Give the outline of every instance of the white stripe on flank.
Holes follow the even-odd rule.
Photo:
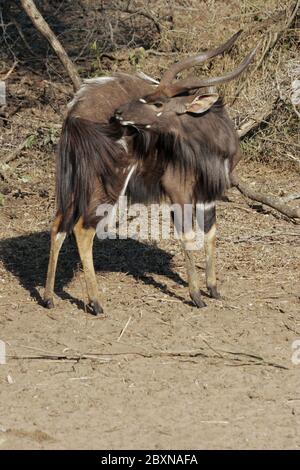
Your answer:
[[[114,205],[111,213],[110,218],[108,225],[109,225],[115,220],[118,203],[120,198],[124,196],[131,177],[136,168],[137,164],[136,164],[132,166],[126,178],[125,182],[118,198],[118,199]]]
[[[119,197],[125,196],[124,195],[125,193],[129,182],[131,177],[133,173],[136,168],[137,164],[134,164],[131,168],[128,174],[124,184],[121,192]]]

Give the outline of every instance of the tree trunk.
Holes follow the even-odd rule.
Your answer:
[[[39,11],[36,7],[33,0],[21,0],[21,3],[25,11],[30,18],[34,25],[38,30],[48,41],[52,47],[62,63],[66,70],[73,84],[74,90],[77,91],[81,85],[81,80],[76,69],[76,68],[68,56],[65,50]]]

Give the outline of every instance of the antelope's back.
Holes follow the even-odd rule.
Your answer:
[[[85,80],[83,84],[74,97],[68,106],[68,115],[95,122],[108,123],[114,112],[118,108],[129,101],[137,99],[152,92],[155,88],[155,86],[142,78],[123,73],[119,73],[109,77],[102,77]]]

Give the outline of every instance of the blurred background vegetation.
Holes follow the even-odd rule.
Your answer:
[[[299,171],[300,167],[299,150],[299,107],[292,103],[293,84],[300,76],[299,40],[300,36],[299,1],[293,0],[159,0],[155,1],[123,0],[116,1],[98,0],[36,0],[36,5],[64,47],[77,68],[82,78],[111,74],[117,70],[132,72],[141,70],[158,79],[169,64],[186,56],[222,43],[241,27],[245,31],[237,43],[227,55],[213,59],[195,69],[197,75],[218,75],[235,67],[252,48],[259,44],[256,61],[241,78],[224,86],[223,92],[231,115],[238,127],[251,118],[260,120],[259,125],[243,139],[242,145],[246,159]],[[39,149],[55,145],[66,103],[72,96],[72,88],[64,69],[49,44],[35,28],[17,0],[0,0],[0,80],[13,68],[7,81],[8,107],[0,112],[3,120],[0,124],[2,149],[0,156],[13,148],[20,135],[28,136],[35,135],[29,143]],[[22,111],[33,108],[38,119],[27,124]],[[46,109],[54,111],[52,116]]]

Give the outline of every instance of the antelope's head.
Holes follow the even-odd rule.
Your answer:
[[[202,79],[193,76],[180,80],[176,80],[177,74],[183,70],[198,65],[206,60],[221,54],[230,49],[238,37],[242,33],[239,31],[226,42],[217,48],[183,60],[172,65],[164,74],[158,86],[154,92],[137,100],[129,102],[121,107],[116,111],[115,116],[123,126],[130,126],[140,129],[151,129],[155,131],[160,131],[169,130],[171,126],[175,126],[179,117],[185,114],[189,114],[195,117],[208,111],[219,98],[219,96],[214,86],[229,81],[240,75],[248,66],[255,55],[256,49],[251,52],[236,69],[222,76]]]

